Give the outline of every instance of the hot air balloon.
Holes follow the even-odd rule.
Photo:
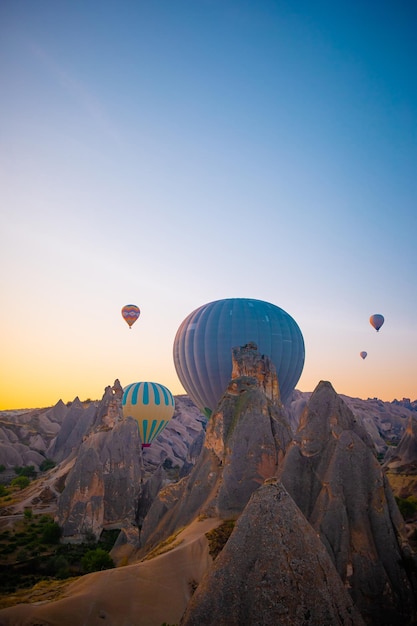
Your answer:
[[[380,314],[373,314],[375,315],[371,315],[370,320],[369,318],[370,323],[375,329],[378,333],[381,327],[384,323],[384,316]]]
[[[303,336],[295,320],[282,309],[270,303],[254,299],[238,298],[230,298],[216,301],[203,305],[191,313],[181,324],[174,339],[173,356],[177,374],[184,388],[197,407],[209,416],[216,407],[227,387],[231,378],[232,368],[232,348],[245,345],[250,342],[256,343],[261,354],[269,355],[276,368],[282,401],[285,402],[290,396],[300,377],[304,364],[305,352]]]
[[[366,351],[362,351],[361,350],[360,355],[362,359],[366,359],[367,355],[367,352]]]
[[[123,307],[121,311],[123,317],[129,326],[130,329],[135,322],[136,322],[140,315],[140,310],[138,306],[132,304],[128,304]]]
[[[173,395],[164,385],[153,382],[138,382],[127,385],[124,389],[122,401],[123,414],[125,418],[131,416],[137,421],[140,435],[142,442],[142,447],[149,447],[151,443],[162,431],[166,426],[174,414],[175,406],[175,401]]]

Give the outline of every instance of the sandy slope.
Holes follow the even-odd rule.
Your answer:
[[[208,542],[204,534],[222,522],[212,518],[200,521],[195,521],[177,536],[175,543],[182,542],[170,551],[147,561],[115,569],[98,572],[82,577],[67,587],[64,597],[56,601],[40,604],[21,604],[0,611],[0,626],[102,626],[160,626],[164,622],[177,625],[192,593],[192,585],[200,580],[204,572],[212,561],[208,551]]]

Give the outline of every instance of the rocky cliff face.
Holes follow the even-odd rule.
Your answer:
[[[77,453],[84,436],[90,431],[95,419],[97,411],[96,405],[92,403],[85,408],[78,397],[72,403],[62,420],[62,425],[56,437],[51,443],[47,451],[47,457],[52,459],[58,463],[72,455]]]
[[[410,416],[407,426],[397,447],[389,449],[384,459],[384,467],[393,471],[401,471],[414,474],[417,474],[417,417]]]
[[[84,436],[94,424],[97,417],[98,402],[82,403],[76,397],[69,407],[60,400],[54,407],[49,408],[15,411],[0,411],[0,462],[13,472],[13,466],[35,465],[36,470],[47,457],[59,463],[71,454],[75,454]],[[176,409],[173,417],[164,431],[143,454],[145,472],[146,476],[151,475],[160,464],[167,460],[180,468],[180,473],[186,474],[194,463],[202,447],[206,419],[186,395],[176,396]],[[410,417],[416,418],[417,402],[407,399],[384,402],[376,398],[360,399],[341,395],[341,397],[364,426],[372,438],[380,456],[398,444],[407,426]],[[294,433],[297,429],[300,416],[311,396],[311,392],[302,392],[296,389],[284,407]],[[69,418],[62,431],[63,419],[73,410],[73,416]],[[0,481],[4,479],[4,474],[0,474]]]
[[[233,351],[233,377],[223,397],[208,423],[204,447],[190,475],[175,485],[166,487],[158,494],[144,520],[142,530],[142,544],[155,544],[178,528],[189,523],[198,514],[223,518],[236,518],[242,512],[254,490],[260,486],[265,479],[274,475],[287,447],[291,440],[291,431],[279,399],[278,383],[274,366],[270,359],[259,354],[256,347],[251,344]]]
[[[265,479],[277,476],[325,547],[341,582],[367,624],[388,626],[413,624],[416,617],[416,562],[408,545],[403,521],[390,488],[377,459],[377,452],[370,434],[328,382],[322,381],[311,396],[302,413],[294,440],[290,442],[289,427],[279,402],[270,365],[251,345],[233,353],[233,379],[209,422],[203,451],[188,479],[159,493],[144,521],[145,550],[199,514],[245,520],[247,502]],[[225,554],[209,573],[184,619],[185,624],[197,624],[202,615],[215,615],[214,621],[205,623],[233,624],[242,604],[248,623],[323,623],[343,623],[348,617],[308,613],[313,621],[297,622],[301,617],[289,612],[288,622],[276,620],[283,581],[271,575],[272,564],[265,555],[261,560],[265,568],[252,579],[256,557],[251,558],[250,531],[238,543],[226,543]],[[301,579],[309,581],[308,549],[297,531],[292,544]],[[261,580],[274,580],[267,594],[271,622],[252,614],[249,604],[262,611],[257,600],[262,589]],[[266,504],[263,513],[264,519],[275,517]],[[305,560],[296,557],[298,545],[306,556]],[[228,607],[226,621],[221,615],[223,606]],[[253,532],[256,524],[252,519],[247,525]],[[309,596],[309,610],[316,606]],[[291,606],[291,598],[286,598],[285,605]],[[288,572],[283,580],[292,579]],[[249,565],[245,560],[248,551]]]
[[[86,408],[76,402],[64,430],[69,441],[57,436],[50,449],[66,457],[49,475],[52,487],[58,481],[66,487],[59,497],[58,518],[67,539],[79,540],[89,531],[98,536],[104,527],[122,527],[120,550],[130,561],[130,566],[88,576],[74,590],[74,601],[54,602],[50,612],[46,606],[1,611],[5,624],[34,623],[38,614],[49,623],[72,624],[80,622],[67,612],[77,607],[82,587],[83,616],[92,609],[97,621],[116,614],[115,623],[150,624],[159,626],[163,619],[148,621],[143,571],[148,572],[146,583],[161,605],[170,602],[169,589],[161,590],[161,571],[170,566],[168,579],[175,590],[175,600],[184,611],[190,596],[190,581],[182,558],[198,560],[197,577],[191,581],[194,589],[207,569],[183,618],[183,624],[278,624],[302,626],[343,624],[410,626],[415,623],[415,562],[405,538],[404,524],[378,461],[372,434],[328,383],[322,381],[312,395],[298,395],[289,412],[280,404],[278,380],[269,359],[260,355],[253,344],[233,351],[233,377],[204,434],[205,423],[184,397],[181,406],[187,414],[184,420],[178,412],[163,433],[171,432],[166,443],[147,457],[145,472],[142,463],[148,451],[141,451],[135,423],[121,419],[120,386],[107,387],[100,406],[94,406],[94,414],[84,420]],[[180,528],[198,533],[198,526],[210,521],[210,528],[232,517],[237,526],[219,556],[210,564],[205,551],[204,569],[191,546],[181,553],[181,539],[172,538],[171,551],[149,560],[154,565],[142,571],[136,561],[143,556],[152,557],[152,548]],[[128,574],[133,575],[132,589],[141,588],[142,594],[126,594],[122,603],[114,603],[116,579],[123,590]],[[166,459],[187,475],[167,486]],[[414,424],[406,434],[410,441],[398,450],[411,452]],[[293,437],[287,416],[299,427]],[[62,425],[72,410],[65,407]],[[399,404],[396,410],[404,412],[411,410]],[[202,533],[197,544],[207,543]],[[178,562],[175,558],[176,550],[183,555]],[[18,621],[19,610],[26,621]],[[171,621],[179,622],[180,612]],[[141,604],[133,605],[139,595]]]
[[[253,493],[224,548],[204,577],[193,596],[181,621],[181,626],[215,625],[220,626],[238,626],[245,624],[268,626],[360,626],[364,624],[341,580],[323,544],[279,481],[271,479]]]
[[[33,465],[37,470],[44,460],[49,447],[61,429],[63,420],[68,411],[68,407],[60,400],[54,407],[43,409],[35,409],[23,412],[5,411],[0,413],[0,463],[7,468],[12,468],[16,466],[22,466]]]
[[[207,418],[203,416],[187,395],[177,395],[175,399],[175,409],[173,417],[159,436],[154,440],[149,448],[144,448],[143,456],[146,475],[151,475],[160,464],[165,462],[174,468],[177,467],[186,474],[200,454],[204,440]]]
[[[141,444],[136,422],[131,418],[123,419],[121,400],[122,396],[120,384],[117,380],[112,388],[107,388],[96,414],[93,431],[86,435],[78,451],[77,458],[66,480],[65,488],[59,498],[57,520],[63,531],[63,537],[75,541],[83,541],[90,532],[98,539],[104,528],[122,528],[136,525],[136,510],[143,477],[142,456]]]
[[[416,499],[417,493],[417,418],[410,415],[407,427],[397,447],[389,447],[384,459],[383,468],[396,496],[406,499],[411,497]],[[410,537],[417,537],[417,515],[407,517],[408,522],[407,529]]]
[[[319,534],[331,557],[342,580],[349,590],[356,605],[369,624],[404,625],[416,616],[414,562],[408,545],[403,521],[388,483],[376,458],[376,451],[368,433],[328,382],[321,381],[316,389],[302,415],[298,430],[281,466],[278,475],[300,509]]]
[[[121,528],[126,526],[135,525],[137,503],[141,488],[142,470],[141,446],[136,423],[129,418],[115,426],[113,430],[92,433],[81,445],[76,461],[67,478],[65,488],[59,498],[57,520],[63,531],[63,536],[74,541],[83,541],[88,533],[92,533],[99,538],[103,528]]]
[[[339,394],[355,416],[363,425],[373,440],[378,453],[382,455],[392,446],[397,446],[407,426],[410,417],[417,418],[416,409],[417,401],[411,402],[406,399],[402,401],[385,402],[377,398],[362,399]],[[295,390],[286,406],[293,432],[297,430],[300,417],[313,392],[303,392]]]

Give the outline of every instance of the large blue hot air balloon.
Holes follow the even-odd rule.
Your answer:
[[[232,368],[232,348],[242,346],[250,342],[255,342],[260,353],[267,355],[272,359],[277,372],[282,402],[285,402],[290,396],[301,375],[304,364],[305,352],[303,336],[295,320],[282,309],[270,303],[254,299],[238,298],[230,298],[216,301],[203,305],[191,313],[181,324],[176,334],[173,349],[174,362],[177,374],[184,388],[197,407],[209,415],[216,407],[226,389],[231,378]]]

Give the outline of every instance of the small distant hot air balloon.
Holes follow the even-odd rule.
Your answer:
[[[375,314],[371,316],[369,320],[370,324],[374,327],[377,332],[379,332],[379,330],[382,326],[384,323],[384,316],[381,314]]]
[[[138,306],[132,304],[128,304],[123,307],[121,311],[122,315],[131,330],[132,325],[136,322],[140,315],[140,310]]]
[[[366,351],[362,351],[361,350],[360,355],[362,359],[366,359],[367,355],[367,352]]]
[[[137,382],[129,385],[124,388],[122,402],[123,414],[125,418],[131,416],[137,421],[140,435],[142,442],[142,447],[149,447],[151,443],[162,431],[166,426],[174,414],[175,406],[175,401],[173,395],[166,387],[161,384],[152,382]]]

